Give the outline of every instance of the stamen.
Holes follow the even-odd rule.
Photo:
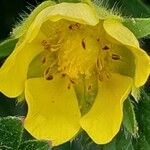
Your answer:
[[[99,74],[98,78],[100,79],[98,80],[102,82],[103,80],[104,79],[102,74]]]
[[[69,29],[71,30],[75,30],[79,29],[81,25],[78,23],[74,24],[69,25]]]
[[[42,64],[45,64],[46,62],[46,57],[43,57],[42,62]]]
[[[82,42],[82,45],[83,49],[87,49],[86,48],[85,40],[83,38],[81,44]]]
[[[120,60],[121,58],[122,57],[116,54],[112,54],[112,59],[115,60]]]
[[[109,50],[110,48],[107,46],[105,46],[101,49],[105,50]]]
[[[52,80],[53,78],[53,76],[52,75],[48,75],[46,78],[46,80]]]
[[[63,77],[65,77],[67,75],[63,73],[62,76]]]
[[[75,84],[75,80],[74,82],[71,78],[70,81],[72,84]]]
[[[45,51],[46,50],[49,50],[51,47],[50,42],[46,40],[44,40],[41,42],[42,46],[44,46]]]
[[[88,87],[88,91],[90,91],[92,89],[92,85],[89,85]]]
[[[98,42],[101,40],[98,38],[97,41]]]
[[[71,89],[71,84],[69,83],[67,87],[68,90]]]

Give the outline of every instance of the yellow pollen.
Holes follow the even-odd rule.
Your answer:
[[[102,81],[105,79],[109,79],[110,78],[110,74],[108,70],[109,70],[107,65],[110,59],[118,60],[121,57],[117,56],[119,55],[111,54],[111,44],[103,39],[103,35],[99,26],[94,26],[82,25],[78,23],[62,20],[61,20],[57,22],[51,22],[47,24],[45,25],[44,29],[46,34],[48,35],[46,39],[44,39],[41,43],[45,50],[48,50],[42,61],[42,64],[46,66],[46,68],[44,74],[45,78],[51,79],[52,77],[55,73],[59,73],[65,76],[68,76],[71,80],[71,84],[74,84],[74,80],[75,82],[79,77],[84,75],[87,78],[91,76],[93,72],[97,72],[99,80]],[[52,25],[51,29],[50,27],[50,23],[52,24]],[[89,86],[89,91],[91,88],[91,86]],[[59,26],[59,31],[58,29]],[[47,32],[49,31],[50,33]]]

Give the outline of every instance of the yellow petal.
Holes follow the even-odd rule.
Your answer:
[[[7,59],[4,63],[0,69],[0,91],[9,97],[16,97],[20,95],[23,92],[24,88],[24,81],[25,81],[27,77],[27,73],[28,67],[33,58],[40,53],[42,49],[37,45],[31,44],[29,44],[25,42],[23,42],[23,43],[19,45]]]
[[[94,104],[89,112],[84,116],[83,117],[80,122],[82,127],[97,144],[104,144],[110,142],[112,139],[117,133],[119,131],[122,120],[123,113],[122,110],[124,100],[126,99],[131,89],[132,79],[128,77],[117,74],[112,74],[112,76],[110,80],[99,83],[99,87],[97,96]]]
[[[113,19],[115,20],[111,19],[108,19],[104,21],[103,26],[107,34],[109,35],[113,38],[115,39],[113,40],[118,40],[116,42],[118,43],[119,42],[124,45],[129,45],[135,47],[139,47],[139,45],[138,41],[134,35],[129,29],[124,26],[123,25],[120,21]],[[110,39],[112,40],[114,39]]]
[[[32,37],[36,36],[42,24],[47,20],[54,21],[54,22],[59,20],[63,19],[76,22],[83,24],[86,24],[94,26],[99,23],[99,19],[97,15],[95,10],[90,7],[89,5],[82,3],[61,3],[59,4],[45,8],[36,18],[32,25],[32,27],[30,31],[29,30],[30,34],[29,36]]]
[[[136,63],[135,78],[135,87],[139,87],[143,85],[144,85],[148,78],[150,73],[150,58],[142,49],[138,48],[137,49],[132,47],[130,49],[132,50],[136,58],[135,63]]]
[[[37,78],[29,79],[26,83],[25,94],[28,106],[28,112],[27,117],[25,120],[25,127],[35,138],[40,139],[44,139],[52,141],[52,145],[55,146],[63,143],[71,139],[78,132],[80,127],[79,125],[80,113],[75,93],[73,88],[72,86],[69,90],[67,87],[68,87],[68,80],[67,80],[63,77],[54,76],[54,79],[49,81],[44,79],[45,78]]]
[[[139,45],[138,41],[131,31],[123,25],[123,24],[116,20],[112,20],[111,19],[104,21],[103,25],[106,32],[109,40],[120,45],[124,45],[125,46],[134,54],[135,60],[136,69],[135,70],[135,86],[138,87],[143,85],[146,81],[150,73],[150,58],[146,53],[146,52],[139,47]]]

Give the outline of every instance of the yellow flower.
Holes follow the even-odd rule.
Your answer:
[[[16,97],[24,93],[28,106],[28,113],[24,125],[27,130],[35,137],[39,139],[44,139],[51,140],[54,146],[61,144],[71,139],[79,132],[80,128],[86,131],[96,144],[101,144],[108,143],[119,131],[123,115],[122,110],[124,101],[130,93],[133,87],[137,88],[143,85],[146,81],[149,75],[150,69],[150,60],[148,55],[140,48],[137,40],[133,33],[122,24],[120,20],[109,17],[103,19],[99,16],[94,8],[84,3],[63,3],[50,6],[48,6],[38,13],[26,32],[20,39],[14,51],[7,59],[0,70],[0,91],[9,97]],[[76,97],[84,97],[84,92],[90,93],[97,85],[97,93],[95,97],[94,103],[91,108],[87,106],[82,98],[80,102]],[[88,83],[83,92],[80,89],[81,80],[84,80]],[[91,107],[92,102],[89,101]]]

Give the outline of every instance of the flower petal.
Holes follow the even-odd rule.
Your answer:
[[[20,95],[23,92],[24,88],[24,81],[25,81],[27,77],[27,73],[28,67],[33,58],[40,53],[42,49],[37,45],[32,43],[33,44],[29,44],[25,42],[21,43],[23,44],[20,44],[6,60],[2,66],[0,70],[0,91],[9,97],[16,97]]]
[[[73,88],[72,86],[69,90],[67,87],[69,82],[64,77],[54,76],[54,79],[49,81],[44,79],[45,78],[37,78],[29,79],[26,83],[25,94],[28,105],[28,112],[27,117],[25,120],[25,127],[32,135],[38,139],[44,139],[52,141],[52,145],[55,146],[63,143],[71,139],[78,132],[80,127],[79,125],[80,113],[75,93]]]
[[[120,44],[122,44],[127,47],[127,48],[131,50],[135,57],[136,70],[135,71],[135,86],[138,87],[143,85],[146,81],[150,73],[150,58],[146,53],[146,52],[139,47],[139,45],[138,41],[132,32],[127,28],[120,22],[116,20],[111,20],[111,19],[104,21],[103,25],[106,32],[110,37],[108,37],[110,41]]]
[[[99,19],[97,15],[95,10],[90,7],[89,5],[82,3],[64,3],[66,2],[45,8],[36,18],[32,25],[32,27],[30,31],[29,30],[30,34],[29,36],[34,38],[38,32],[42,24],[43,23],[47,20],[53,21],[55,22],[59,20],[63,19],[76,22],[83,24],[86,24],[94,26],[99,23]],[[34,30],[35,29],[37,30]]]
[[[128,77],[117,74],[112,74],[112,76],[110,80],[99,83],[99,90],[94,104],[90,111],[84,116],[83,117],[80,122],[82,127],[97,144],[104,144],[110,142],[115,135],[116,135],[120,128],[121,123],[123,114],[122,109],[124,100],[126,99],[131,89],[132,79]]]

